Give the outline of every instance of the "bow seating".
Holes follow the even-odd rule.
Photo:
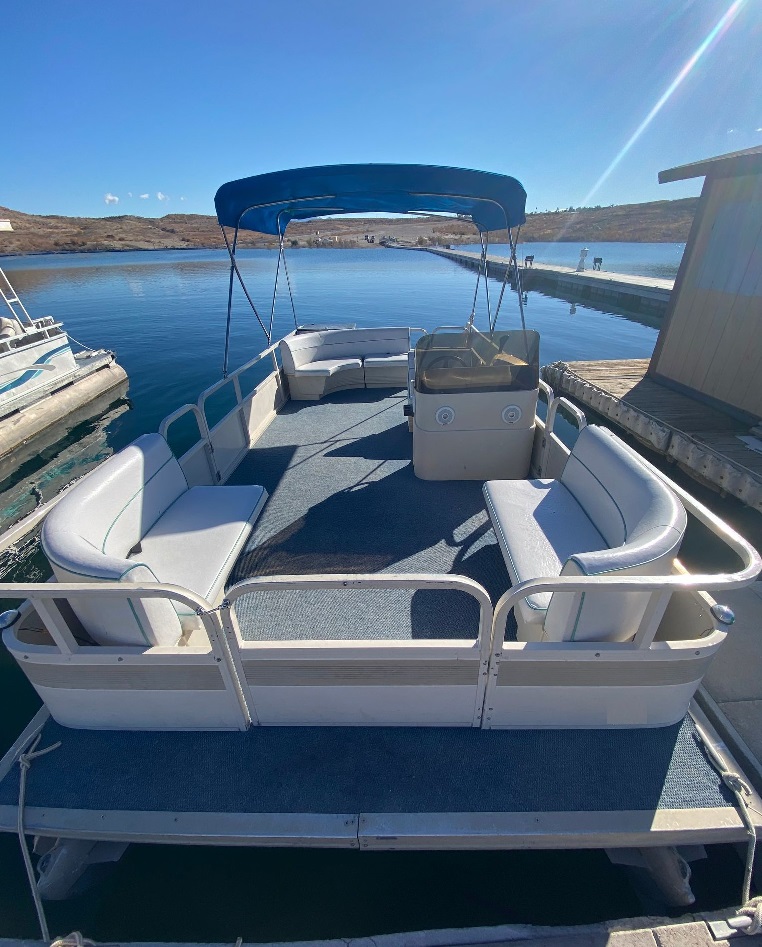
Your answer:
[[[484,488],[486,503],[513,584],[535,579],[562,576],[598,576],[606,574],[670,575],[687,525],[686,511],[672,492],[614,435],[602,427],[588,426],[581,432],[559,480],[488,481]],[[604,591],[592,584],[584,593],[563,592],[537,593],[522,599],[516,609],[519,641],[628,641],[638,632],[653,593],[636,591],[625,593]],[[648,619],[657,624],[666,608],[666,601]]]
[[[82,583],[106,581],[142,584],[156,582],[181,586],[215,604],[222,598],[228,576],[268,496],[262,486],[188,486],[183,470],[161,434],[143,435],[71,489],[46,519],[42,534],[42,546],[58,581]],[[176,645],[183,634],[198,626],[198,618],[183,606],[166,599],[107,600],[90,597],[70,597],[71,607],[89,635],[100,645]]]
[[[347,329],[318,331],[291,335],[281,341],[280,348],[284,371],[288,379],[291,398],[295,400],[318,400],[330,392],[354,388],[405,388],[408,378],[408,356],[410,349],[410,329],[400,327],[380,327],[368,329]]]

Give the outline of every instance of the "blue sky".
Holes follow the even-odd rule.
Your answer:
[[[213,213],[213,193],[226,180],[281,168],[363,161],[447,164],[513,174],[527,187],[528,210],[677,198],[698,193],[701,181],[657,185],[658,170],[762,143],[762,0],[501,0],[206,0],[38,0],[3,5],[3,142],[0,151],[0,204],[29,213],[95,216],[130,213],[157,216],[173,212]],[[685,76],[635,140],[631,138],[683,70]],[[728,10],[727,24],[710,44],[705,41]],[[705,46],[692,68],[684,68],[704,42]],[[629,149],[601,181],[629,140]]]

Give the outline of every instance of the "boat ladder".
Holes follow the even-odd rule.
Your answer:
[[[0,267],[0,295],[5,303],[8,307],[13,317],[22,327],[25,323],[30,326],[35,325],[24,306],[11,284],[4,271]]]

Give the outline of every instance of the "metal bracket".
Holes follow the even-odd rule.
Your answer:
[[[208,609],[204,609],[200,607],[195,610],[195,614],[199,617],[210,614],[212,613],[229,609],[231,605],[230,601],[225,597],[218,606]]]

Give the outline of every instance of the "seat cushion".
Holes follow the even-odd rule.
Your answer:
[[[487,506],[513,585],[532,579],[560,576],[564,563],[572,554],[607,549],[605,541],[572,495],[558,480],[499,480],[485,482],[484,493]],[[521,616],[528,623],[543,623],[552,593],[538,593],[527,597],[519,605]]]
[[[406,377],[408,362],[408,354],[394,354],[390,355],[367,356],[363,359],[363,363],[366,368],[373,367],[384,368],[398,366],[403,369]]]
[[[161,582],[182,586],[214,603],[222,591],[238,554],[243,547],[267,498],[267,493],[262,486],[198,486],[190,489],[173,504],[143,538],[133,558],[149,567]],[[183,614],[182,606],[178,606],[178,613]]]
[[[683,534],[687,523],[685,510],[668,487],[645,466],[640,458],[609,430],[595,425],[588,425],[580,433],[561,476],[561,481],[585,510],[610,548],[638,542],[652,532],[667,526]],[[602,570],[590,568],[589,572]]]
[[[124,560],[131,549],[175,500],[187,491],[187,482],[181,469],[161,434],[148,434],[140,437],[132,444],[108,459],[80,483],[76,484],[47,517],[43,528],[42,539],[43,548],[52,565],[86,577],[117,581],[124,568],[123,561],[112,566],[107,559]]]
[[[292,374],[296,371],[317,361],[352,358],[362,358],[367,355],[380,355],[406,353],[410,347],[410,333],[408,327],[375,327],[363,329],[326,330],[288,336],[280,342],[280,348],[283,367],[287,374]]]
[[[301,375],[330,376],[340,371],[350,369],[362,369],[362,361],[358,358],[339,358],[337,359],[327,359],[311,362],[296,369],[296,374]]]

